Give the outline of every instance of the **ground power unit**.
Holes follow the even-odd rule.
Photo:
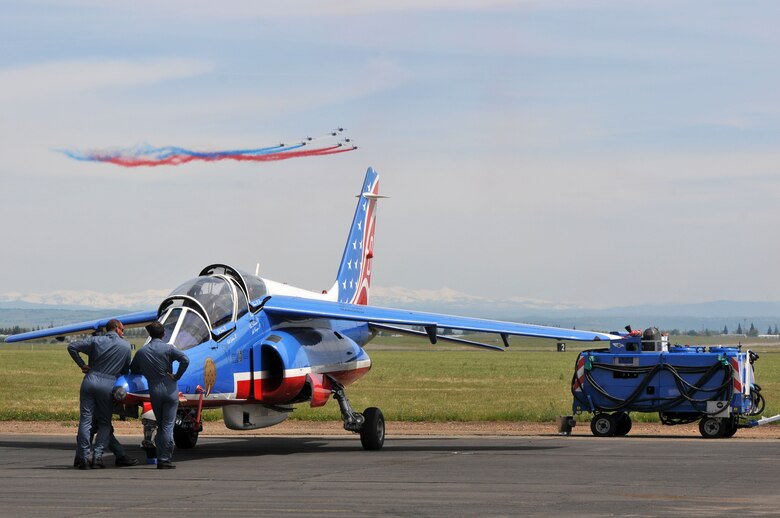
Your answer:
[[[753,365],[759,356],[753,352],[736,347],[717,346],[709,347],[669,345],[668,338],[653,327],[640,332],[627,328],[628,334],[619,333],[623,339],[612,342],[609,349],[585,350],[578,355],[571,387],[574,413],[590,412],[594,414],[591,423],[592,434],[600,437],[625,435],[632,429],[631,412],[657,412],[664,425],[686,424],[698,421],[701,435],[706,438],[732,437],[739,428],[755,426],[758,422],[749,418],[764,411],[764,400],[755,381]]]

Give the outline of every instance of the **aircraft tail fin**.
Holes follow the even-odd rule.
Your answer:
[[[374,169],[369,166],[359,194],[357,206],[337,275],[336,282],[328,294],[336,293],[335,298],[340,302],[364,305],[368,304],[374,246],[374,236],[377,199],[385,197],[378,194],[379,183],[378,175]]]

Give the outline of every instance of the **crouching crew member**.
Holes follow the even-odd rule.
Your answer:
[[[118,467],[124,467],[137,465],[139,461],[135,458],[127,455],[122,445],[115,436],[113,426],[111,426],[111,431],[107,447],[115,456],[115,465]],[[94,421],[90,434],[91,440],[93,440],[97,432],[96,424]],[[80,458],[77,452],[74,462],[74,467],[78,468],[80,464],[79,461]]]
[[[189,364],[189,359],[184,353],[175,347],[160,340],[164,335],[164,327],[158,322],[153,322],[145,327],[152,340],[134,355],[130,369],[134,373],[141,373],[147,379],[152,408],[155,416],[157,425],[156,444],[158,469],[172,469],[176,466],[172,463],[173,445],[173,429],[178,407],[178,381],[186,370]],[[173,374],[172,364],[174,360],[179,362],[177,372]]]

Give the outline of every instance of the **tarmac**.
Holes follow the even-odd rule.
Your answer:
[[[638,436],[603,438],[579,436],[391,436],[379,452],[363,451],[357,436],[205,436],[193,450],[175,450],[176,470],[158,470],[147,464],[135,437],[120,437],[130,454],[142,460],[141,466],[115,469],[112,456],[107,456],[107,469],[80,471],[72,467],[76,439],[71,435],[2,434],[0,440],[0,516],[94,516],[122,514],[126,516],[219,516],[223,515],[330,516],[377,514],[393,516],[673,516],[778,515],[780,503],[775,476],[780,442],[774,439],[715,439]]]

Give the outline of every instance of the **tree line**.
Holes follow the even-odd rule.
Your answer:
[[[674,329],[670,330],[663,330],[671,336],[678,336],[682,335],[693,336],[710,336],[727,335],[731,334],[752,337],[758,337],[760,333],[752,322],[749,329],[746,332],[739,323],[734,333],[730,333],[728,326],[724,326],[723,330],[719,331],[710,329],[698,330],[691,329],[687,330]],[[46,327],[37,326],[33,328],[22,327],[17,325],[12,327],[0,327],[0,335],[5,336],[47,329],[54,327],[53,324]],[[147,336],[145,329],[141,327],[125,329],[125,336],[135,338]],[[780,331],[777,324],[773,328],[770,324],[765,334],[768,335],[780,335]],[[448,335],[454,334],[452,329],[443,329],[439,334]],[[412,326],[412,329],[422,332],[426,331],[422,326]]]
[[[682,330],[674,329],[667,331],[670,336],[686,335],[691,336],[708,336],[729,335],[731,334],[752,337],[758,337],[760,333],[753,323],[751,323],[750,328],[746,331],[742,328],[741,324],[738,324],[736,330],[732,333],[729,332],[728,326],[724,326],[722,331],[706,329],[702,330]],[[775,324],[774,328],[770,325],[764,335],[780,335],[780,331],[777,324]]]
[[[22,333],[44,329],[39,326],[35,328],[25,328],[17,325],[12,327],[0,327],[0,335],[9,335]]]

